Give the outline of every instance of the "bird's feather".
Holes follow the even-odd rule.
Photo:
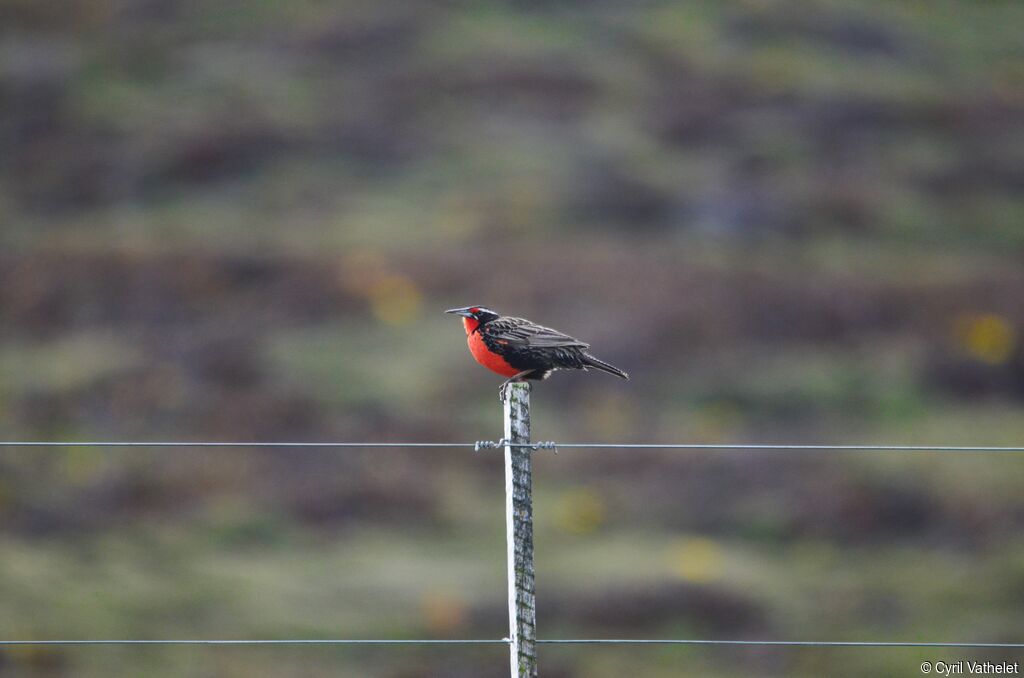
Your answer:
[[[489,337],[498,342],[505,342],[509,345],[517,347],[546,348],[556,348],[575,347],[583,349],[590,348],[588,344],[551,328],[543,326],[521,318],[509,317],[503,317],[487,323],[481,327]]]

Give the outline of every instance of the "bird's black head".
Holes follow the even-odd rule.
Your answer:
[[[467,328],[470,323],[474,323],[474,328],[499,318],[499,314],[483,306],[468,306],[470,307],[457,308],[446,310],[444,313],[460,315],[467,319]]]

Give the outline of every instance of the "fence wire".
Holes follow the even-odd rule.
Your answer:
[[[525,447],[537,450],[586,449],[624,449],[738,451],[849,451],[1023,453],[1024,446],[936,445],[862,444],[804,444],[692,443],[562,443],[556,442],[514,443],[498,440],[493,441],[459,442],[281,442],[255,441],[250,442],[218,441],[0,441],[0,447],[16,448],[49,447],[106,447],[241,448],[367,448],[437,448],[485,450],[509,447]]]
[[[93,645],[495,645],[506,645],[511,642],[508,638],[498,639],[63,639],[41,640],[0,640],[0,646]],[[810,647],[933,648],[974,648],[1007,649],[1024,648],[1024,643],[945,642],[891,641],[813,641],[753,640],[687,639],[537,639],[535,643],[554,645],[628,645],[757,646]]]
[[[317,448],[336,449],[359,448],[396,448],[471,449],[475,451],[513,447],[526,447],[536,450],[581,449],[620,449],[742,451],[826,451],[990,453],[1023,453],[1024,446],[842,444],[656,443],[565,443],[547,442],[519,444],[498,440],[469,442],[366,442],[178,441],[0,441],[0,448],[123,448],[127,447],[176,448]],[[78,639],[0,640],[0,646],[76,645],[81,646],[114,645],[495,645],[508,645],[511,641],[507,638],[497,639]],[[701,639],[537,639],[537,644],[558,645],[644,645],[733,646],[909,648],[964,648],[1013,649],[1024,648],[1024,643],[966,642],[749,640]]]

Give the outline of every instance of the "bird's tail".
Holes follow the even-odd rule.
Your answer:
[[[606,362],[600,360],[590,354],[584,353],[583,356],[583,361],[587,367],[596,369],[628,380],[629,378],[627,373]]]

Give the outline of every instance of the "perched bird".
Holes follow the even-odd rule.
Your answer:
[[[503,316],[481,305],[451,309],[444,312],[462,316],[470,352],[479,364],[507,378],[500,388],[513,381],[546,379],[555,369],[596,369],[628,380],[627,373],[587,353],[589,345],[565,334],[522,318]]]

